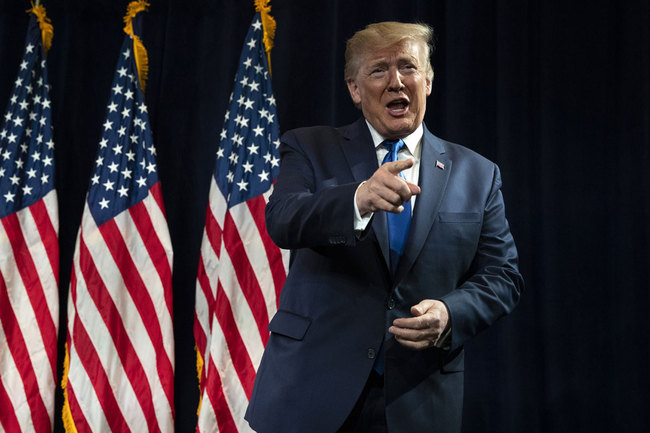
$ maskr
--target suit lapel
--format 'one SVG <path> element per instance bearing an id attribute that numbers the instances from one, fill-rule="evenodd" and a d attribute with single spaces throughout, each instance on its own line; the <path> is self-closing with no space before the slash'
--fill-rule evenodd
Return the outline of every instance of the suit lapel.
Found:
<path id="1" fill-rule="evenodd" d="M 441 140 L 431 134 L 425 127 L 422 145 L 419 174 L 419 183 L 422 192 L 416 199 L 412 222 L 404 252 L 399 262 L 394 281 L 399 281 L 409 271 L 422 248 L 435 219 L 443 196 L 452 167 L 452 161 L 445 156 L 444 146 Z"/>
<path id="2" fill-rule="evenodd" d="M 342 149 L 355 181 L 363 181 L 369 179 L 378 168 L 376 152 L 371 135 L 363 117 L 356 122 L 348 126 L 343 132 L 343 139 L 341 143 Z M 373 231 L 378 242 L 387 267 L 389 267 L 389 242 L 387 218 L 385 212 L 378 212 L 373 217 L 370 224 Z"/>

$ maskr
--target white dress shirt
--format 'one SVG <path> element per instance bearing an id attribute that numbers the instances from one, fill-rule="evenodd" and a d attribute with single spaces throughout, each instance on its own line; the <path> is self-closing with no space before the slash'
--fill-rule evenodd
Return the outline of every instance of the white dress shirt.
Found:
<path id="1" fill-rule="evenodd" d="M 423 135 L 423 127 L 421 123 L 414 132 L 402 139 L 405 144 L 398 152 L 398 160 L 414 159 L 414 163 L 412 167 L 405 169 L 402 173 L 407 181 L 417 185 L 419 178 L 419 170 L 421 150 L 421 142 Z M 366 123 L 370 131 L 374 144 L 379 167 L 381 165 L 388 151 L 382 144 L 386 139 L 379 134 L 370 123 L 366 119 Z M 355 212 L 354 219 L 354 229 L 357 231 L 363 231 L 367 226 L 374 213 L 370 212 L 364 217 L 361 216 L 356 202 L 356 192 L 354 198 L 354 208 Z M 413 211 L 415 205 L 416 195 L 411 196 L 411 211 Z"/>

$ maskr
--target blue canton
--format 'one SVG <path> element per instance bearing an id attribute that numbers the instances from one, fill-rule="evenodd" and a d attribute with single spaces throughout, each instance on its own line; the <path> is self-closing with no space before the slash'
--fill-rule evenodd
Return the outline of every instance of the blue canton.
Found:
<path id="1" fill-rule="evenodd" d="M 260 14 L 256 13 L 248 32 L 242 51 L 228 110 L 225 116 L 224 126 L 221 132 L 215 172 L 215 180 L 230 207 L 260 195 L 269 190 L 279 170 L 279 129 L 276 114 L 276 104 L 273 96 L 267 58 L 263 42 L 263 33 Z"/>
<path id="2" fill-rule="evenodd" d="M 154 145 L 143 93 L 140 86 L 133 50 L 133 42 L 130 36 L 125 36 L 115 73 L 98 151 L 90 183 L 87 200 L 90 211 L 98 226 L 139 202 L 147 196 L 150 187 L 158 181 Z"/>
<path id="3" fill-rule="evenodd" d="M 51 122 L 51 104 L 48 94 L 49 89 L 45 56 L 42 44 L 41 33 L 36 18 L 32 16 L 29 23 L 24 53 L 18 74 L 0 130 L 0 219 L 35 203 L 54 188 L 54 146 Z"/>

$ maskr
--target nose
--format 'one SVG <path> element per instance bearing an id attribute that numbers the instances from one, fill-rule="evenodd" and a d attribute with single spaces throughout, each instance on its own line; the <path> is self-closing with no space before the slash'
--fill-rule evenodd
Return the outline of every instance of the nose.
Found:
<path id="1" fill-rule="evenodd" d="M 404 86 L 402 82 L 402 77 L 398 69 L 399 68 L 390 68 L 388 71 L 388 80 L 389 78 L 388 87 L 388 91 L 400 91 Z"/>

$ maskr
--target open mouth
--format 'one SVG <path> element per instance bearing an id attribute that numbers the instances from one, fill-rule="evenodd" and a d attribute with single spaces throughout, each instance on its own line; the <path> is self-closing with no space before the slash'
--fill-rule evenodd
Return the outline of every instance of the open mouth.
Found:
<path id="1" fill-rule="evenodd" d="M 388 111 L 391 115 L 398 116 L 403 115 L 407 111 L 409 104 L 408 100 L 404 99 L 405 98 L 402 98 L 391 101 L 386 105 Z"/>

